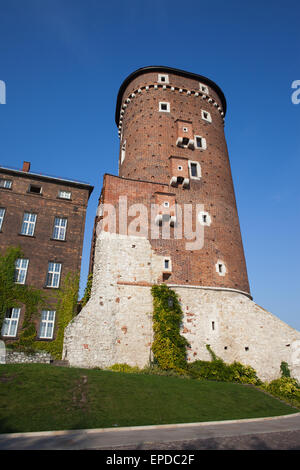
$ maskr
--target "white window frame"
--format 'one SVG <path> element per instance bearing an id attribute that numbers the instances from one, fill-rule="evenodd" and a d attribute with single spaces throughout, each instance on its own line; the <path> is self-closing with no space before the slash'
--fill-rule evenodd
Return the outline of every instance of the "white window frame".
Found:
<path id="1" fill-rule="evenodd" d="M 212 122 L 212 118 L 210 113 L 209 112 L 205 110 L 201 110 L 201 115 L 202 119 L 206 121 L 207 122 L 211 123 Z M 205 118 L 205 114 L 207 115 Z"/>
<path id="2" fill-rule="evenodd" d="M 201 167 L 199 162 L 193 161 L 188 160 L 188 164 L 190 177 L 191 179 L 200 180 L 201 178 Z M 197 176 L 192 176 L 192 172 L 191 167 L 192 164 L 195 164 L 197 167 Z"/>
<path id="3" fill-rule="evenodd" d="M 54 240 L 59 240 L 64 241 L 66 238 L 67 222 L 67 218 L 59 217 L 55 217 L 54 222 L 53 232 L 52 237 Z"/>
<path id="4" fill-rule="evenodd" d="M 41 315 L 40 327 L 39 332 L 39 338 L 42 339 L 53 339 L 55 322 L 56 312 L 55 310 L 42 310 Z"/>
<path id="5" fill-rule="evenodd" d="M 15 337 L 17 336 L 17 332 L 20 314 L 21 308 L 13 308 L 9 309 L 10 316 L 8 318 L 7 313 L 3 321 L 2 327 L 1 334 L 4 337 Z"/>
<path id="6" fill-rule="evenodd" d="M 0 188 L 9 189 L 11 189 L 12 185 L 12 180 L 8 180 L 3 178 L 0 178 Z"/>
<path id="7" fill-rule="evenodd" d="M 195 135 L 194 137 L 194 141 L 195 149 L 200 150 L 205 150 L 207 149 L 207 145 L 206 140 L 205 138 L 199 135 Z M 197 139 L 200 139 L 201 141 L 201 147 L 197 146 Z"/>
<path id="8" fill-rule="evenodd" d="M 183 169 L 182 165 L 178 165 L 178 168 L 177 166 L 178 171 L 183 171 Z"/>
<path id="9" fill-rule="evenodd" d="M 170 206 L 169 201 L 165 201 L 164 200 L 163 205 L 165 208 L 169 208 Z"/>
<path id="10" fill-rule="evenodd" d="M 58 197 L 62 199 L 65 199 L 70 200 L 71 198 L 71 194 L 73 194 L 69 191 L 61 190 L 59 190 L 59 194 Z"/>
<path id="11" fill-rule="evenodd" d="M 199 82 L 199 89 L 201 92 L 207 94 L 205 95 L 209 95 L 209 91 L 208 87 L 204 84 Z"/>
<path id="12" fill-rule="evenodd" d="M 22 224 L 20 233 L 23 235 L 30 236 L 34 236 L 34 234 L 36 222 L 37 215 L 34 213 L 24 212 Z M 26 221 L 26 216 L 30 216 L 27 219 Z"/>
<path id="13" fill-rule="evenodd" d="M 2 207 L 0 207 L 0 231 L 1 231 L 5 215 L 6 209 Z"/>
<path id="14" fill-rule="evenodd" d="M 202 211 L 198 213 L 198 220 L 201 225 L 206 226 L 210 226 L 211 224 L 211 217 L 209 213 L 204 211 Z"/>
<path id="15" fill-rule="evenodd" d="M 28 269 L 29 259 L 22 258 L 18 258 L 15 263 L 15 283 L 20 284 L 25 284 Z"/>
<path id="16" fill-rule="evenodd" d="M 158 74 L 158 82 L 160 83 L 169 84 L 169 76 L 166 74 Z M 164 78 L 164 80 L 161 79 Z"/>
<path id="17" fill-rule="evenodd" d="M 50 262 L 48 264 L 48 269 L 46 279 L 46 287 L 53 288 L 59 288 L 61 273 L 62 263 Z"/>
<path id="18" fill-rule="evenodd" d="M 227 274 L 227 269 L 225 264 L 222 260 L 218 260 L 215 266 L 216 267 L 216 271 L 219 275 L 220 276 L 225 276 L 226 272 Z M 221 269 L 220 271 L 220 267 L 221 265 Z"/>
<path id="19" fill-rule="evenodd" d="M 121 165 L 124 161 L 126 156 L 126 139 L 122 145 L 121 150 Z"/>
<path id="20" fill-rule="evenodd" d="M 172 262 L 170 257 L 164 257 L 163 262 L 163 271 L 166 272 L 171 272 L 172 270 Z M 166 262 L 168 263 L 168 267 L 166 267 Z"/>
<path id="21" fill-rule="evenodd" d="M 159 112 L 170 112 L 170 103 L 168 102 L 159 102 Z M 166 110 L 162 109 L 161 108 L 162 105 L 167 105 L 167 109 Z"/>

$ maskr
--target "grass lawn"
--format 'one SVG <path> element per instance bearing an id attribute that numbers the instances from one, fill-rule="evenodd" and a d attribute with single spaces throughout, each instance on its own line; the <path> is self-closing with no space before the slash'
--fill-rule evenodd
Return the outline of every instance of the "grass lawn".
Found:
<path id="1" fill-rule="evenodd" d="M 0 433 L 74 429 L 179 423 L 265 417 L 295 413 L 297 410 L 251 387 L 238 384 L 196 380 L 162 376 L 120 373 L 100 370 L 69 368 L 38 364 L 12 365 L 0 365 Z"/>

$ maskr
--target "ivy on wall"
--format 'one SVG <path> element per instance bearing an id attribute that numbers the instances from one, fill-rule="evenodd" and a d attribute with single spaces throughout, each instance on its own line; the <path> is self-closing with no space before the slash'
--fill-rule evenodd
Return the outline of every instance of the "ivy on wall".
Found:
<path id="1" fill-rule="evenodd" d="M 62 354 L 64 334 L 65 328 L 76 314 L 79 286 L 79 274 L 68 273 L 57 291 L 53 292 L 51 297 L 40 290 L 30 286 L 17 284 L 15 282 L 15 263 L 18 258 L 25 257 L 19 247 L 9 247 L 3 255 L 0 254 L 0 332 L 6 312 L 11 308 L 25 306 L 25 312 L 23 321 L 18 340 L 9 343 L 9 347 L 13 349 L 30 353 L 40 350 L 47 351 L 56 359 L 60 359 Z M 56 338 L 52 341 L 37 341 L 37 333 L 34 321 L 39 318 L 41 309 L 50 309 L 56 309 Z"/>
<path id="2" fill-rule="evenodd" d="M 153 286 L 151 291 L 153 298 L 153 325 L 154 339 L 152 347 L 152 351 L 154 356 L 154 362 L 158 364 L 160 368 L 164 370 L 171 369 L 184 369 L 186 366 L 186 349 L 189 345 L 187 340 L 180 333 L 180 329 L 182 321 L 183 315 L 179 301 L 176 293 L 167 286 L 163 284 Z"/>
<path id="3" fill-rule="evenodd" d="M 9 247 L 4 254 L 0 254 L 0 331 L 1 331 L 4 319 L 6 314 L 9 309 L 25 305 L 26 311 L 22 328 L 20 334 L 20 338 L 18 342 L 20 346 L 26 345 L 28 340 L 33 336 L 35 328 L 32 325 L 32 321 L 38 314 L 39 309 L 43 307 L 46 303 L 46 297 L 41 290 L 35 288 L 24 284 L 24 285 L 15 283 L 15 264 L 17 259 L 25 257 L 19 247 Z"/>

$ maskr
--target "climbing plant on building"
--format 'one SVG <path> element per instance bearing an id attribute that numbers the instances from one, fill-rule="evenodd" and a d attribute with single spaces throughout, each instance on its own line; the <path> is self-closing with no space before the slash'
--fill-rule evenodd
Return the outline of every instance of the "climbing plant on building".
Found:
<path id="1" fill-rule="evenodd" d="M 2 254 L 0 254 L 0 332 L 2 327 L 5 316 L 10 309 L 20 307 L 23 305 L 25 306 L 25 314 L 23 324 L 20 332 L 18 344 L 25 347 L 31 337 L 36 335 L 35 329 L 32 325 L 32 321 L 37 314 L 39 310 L 46 303 L 46 297 L 41 290 L 35 288 L 24 284 L 19 284 L 15 282 L 15 268 L 16 260 L 24 257 L 24 256 L 20 248 L 11 246 Z"/>
<path id="2" fill-rule="evenodd" d="M 153 286 L 151 290 L 153 301 L 153 325 L 154 339 L 152 347 L 152 351 L 154 356 L 154 360 L 163 370 L 172 369 L 185 369 L 187 364 L 186 357 L 186 349 L 189 345 L 188 341 L 180 333 L 180 329 L 182 321 L 183 315 L 182 309 L 176 293 L 167 286 L 163 284 Z"/>

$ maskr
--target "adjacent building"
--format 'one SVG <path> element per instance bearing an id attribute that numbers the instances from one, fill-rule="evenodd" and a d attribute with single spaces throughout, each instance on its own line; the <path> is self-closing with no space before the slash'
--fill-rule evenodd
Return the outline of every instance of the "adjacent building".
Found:
<path id="1" fill-rule="evenodd" d="M 16 261 L 15 282 L 21 284 L 28 284 L 44 291 L 51 295 L 56 292 L 68 272 L 80 273 L 87 204 L 93 187 L 85 183 L 30 172 L 30 162 L 24 162 L 22 170 L 0 167 L 0 249 L 2 254 L 9 246 L 19 246 L 24 256 Z M 40 311 L 40 317 L 36 320 L 37 340 L 46 341 L 54 339 L 57 321 L 54 302 L 48 309 Z M 12 308 L 6 315 L 1 332 L 2 339 L 8 342 L 18 339 L 18 335 L 24 319 L 25 308 Z"/>

